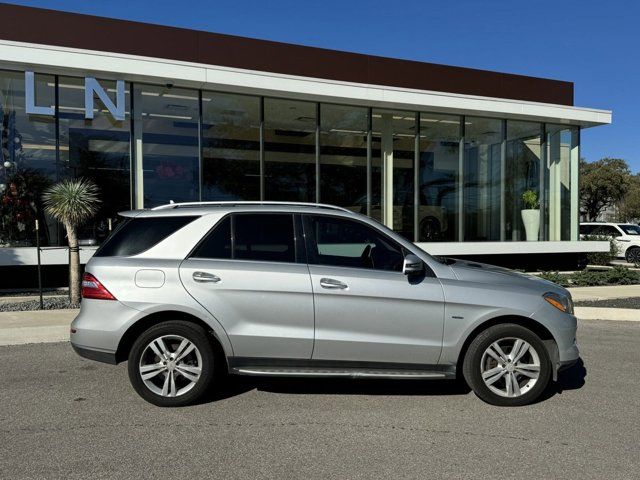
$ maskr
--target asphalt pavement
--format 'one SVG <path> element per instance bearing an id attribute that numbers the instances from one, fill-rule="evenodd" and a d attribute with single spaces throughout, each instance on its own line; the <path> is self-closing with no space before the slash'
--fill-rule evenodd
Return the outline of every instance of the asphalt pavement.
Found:
<path id="1" fill-rule="evenodd" d="M 125 363 L 115 367 L 80 359 L 66 343 L 0 346 L 0 360 L 3 370 L 0 396 L 0 478 L 15 479 L 133 479 L 162 478 L 277 479 L 488 478 L 638 479 L 640 468 L 640 352 L 640 322 L 581 321 L 578 338 L 584 363 L 563 374 L 557 387 L 539 403 L 522 408 L 500 408 L 487 405 L 465 389 L 444 381 L 418 381 L 234 379 L 206 403 L 181 409 L 160 409 L 142 401 L 129 386 Z"/>

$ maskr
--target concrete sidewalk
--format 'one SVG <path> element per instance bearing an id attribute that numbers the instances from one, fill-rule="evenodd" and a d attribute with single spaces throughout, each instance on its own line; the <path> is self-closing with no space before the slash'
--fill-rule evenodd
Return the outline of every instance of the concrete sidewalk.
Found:
<path id="1" fill-rule="evenodd" d="M 569 288 L 569 289 L 574 301 L 591 301 L 615 299 L 635 297 L 640 297 L 640 285 L 617 285 L 613 286 L 576 287 Z"/>
<path id="2" fill-rule="evenodd" d="M 69 340 L 70 324 L 78 313 L 79 309 L 67 309 L 65 310 L 45 310 L 17 312 L 0 312 L 0 346 L 33 343 L 60 342 Z"/>
<path id="3" fill-rule="evenodd" d="M 582 320 L 604 320 L 627 321 L 640 321 L 640 310 L 636 309 L 617 308 L 595 307 L 575 307 L 575 315 Z"/>

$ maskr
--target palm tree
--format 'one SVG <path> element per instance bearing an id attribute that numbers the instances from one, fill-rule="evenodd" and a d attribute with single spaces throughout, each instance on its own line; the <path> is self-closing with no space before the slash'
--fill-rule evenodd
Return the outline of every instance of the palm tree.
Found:
<path id="1" fill-rule="evenodd" d="M 70 253 L 70 300 L 73 305 L 79 304 L 80 298 L 80 261 L 77 234 L 77 227 L 81 225 L 94 215 L 97 211 L 100 201 L 98 197 L 98 188 L 91 180 L 80 178 L 64 180 L 46 189 L 43 195 L 44 211 L 63 224 L 66 230 Z"/>

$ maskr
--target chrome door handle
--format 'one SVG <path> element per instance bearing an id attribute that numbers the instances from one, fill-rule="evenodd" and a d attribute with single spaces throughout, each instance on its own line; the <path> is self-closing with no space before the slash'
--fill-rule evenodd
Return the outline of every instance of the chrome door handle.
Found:
<path id="1" fill-rule="evenodd" d="M 221 281 L 221 278 L 213 274 L 208 273 L 199 271 L 195 271 L 192 276 L 194 280 L 199 283 L 217 283 Z"/>
<path id="2" fill-rule="evenodd" d="M 320 285 L 322 288 L 331 289 L 347 289 L 348 285 L 340 281 L 334 279 L 328 278 L 322 278 L 320 281 Z"/>

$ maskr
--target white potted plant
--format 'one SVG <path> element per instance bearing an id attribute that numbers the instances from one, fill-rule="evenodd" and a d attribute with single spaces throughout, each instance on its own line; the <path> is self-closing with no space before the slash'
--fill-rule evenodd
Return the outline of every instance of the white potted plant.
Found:
<path id="1" fill-rule="evenodd" d="M 526 241 L 538 241 L 540 222 L 540 212 L 539 208 L 540 206 L 537 192 L 533 190 L 527 190 L 522 194 L 522 198 L 524 209 L 521 210 L 521 214 L 526 234 Z"/>

